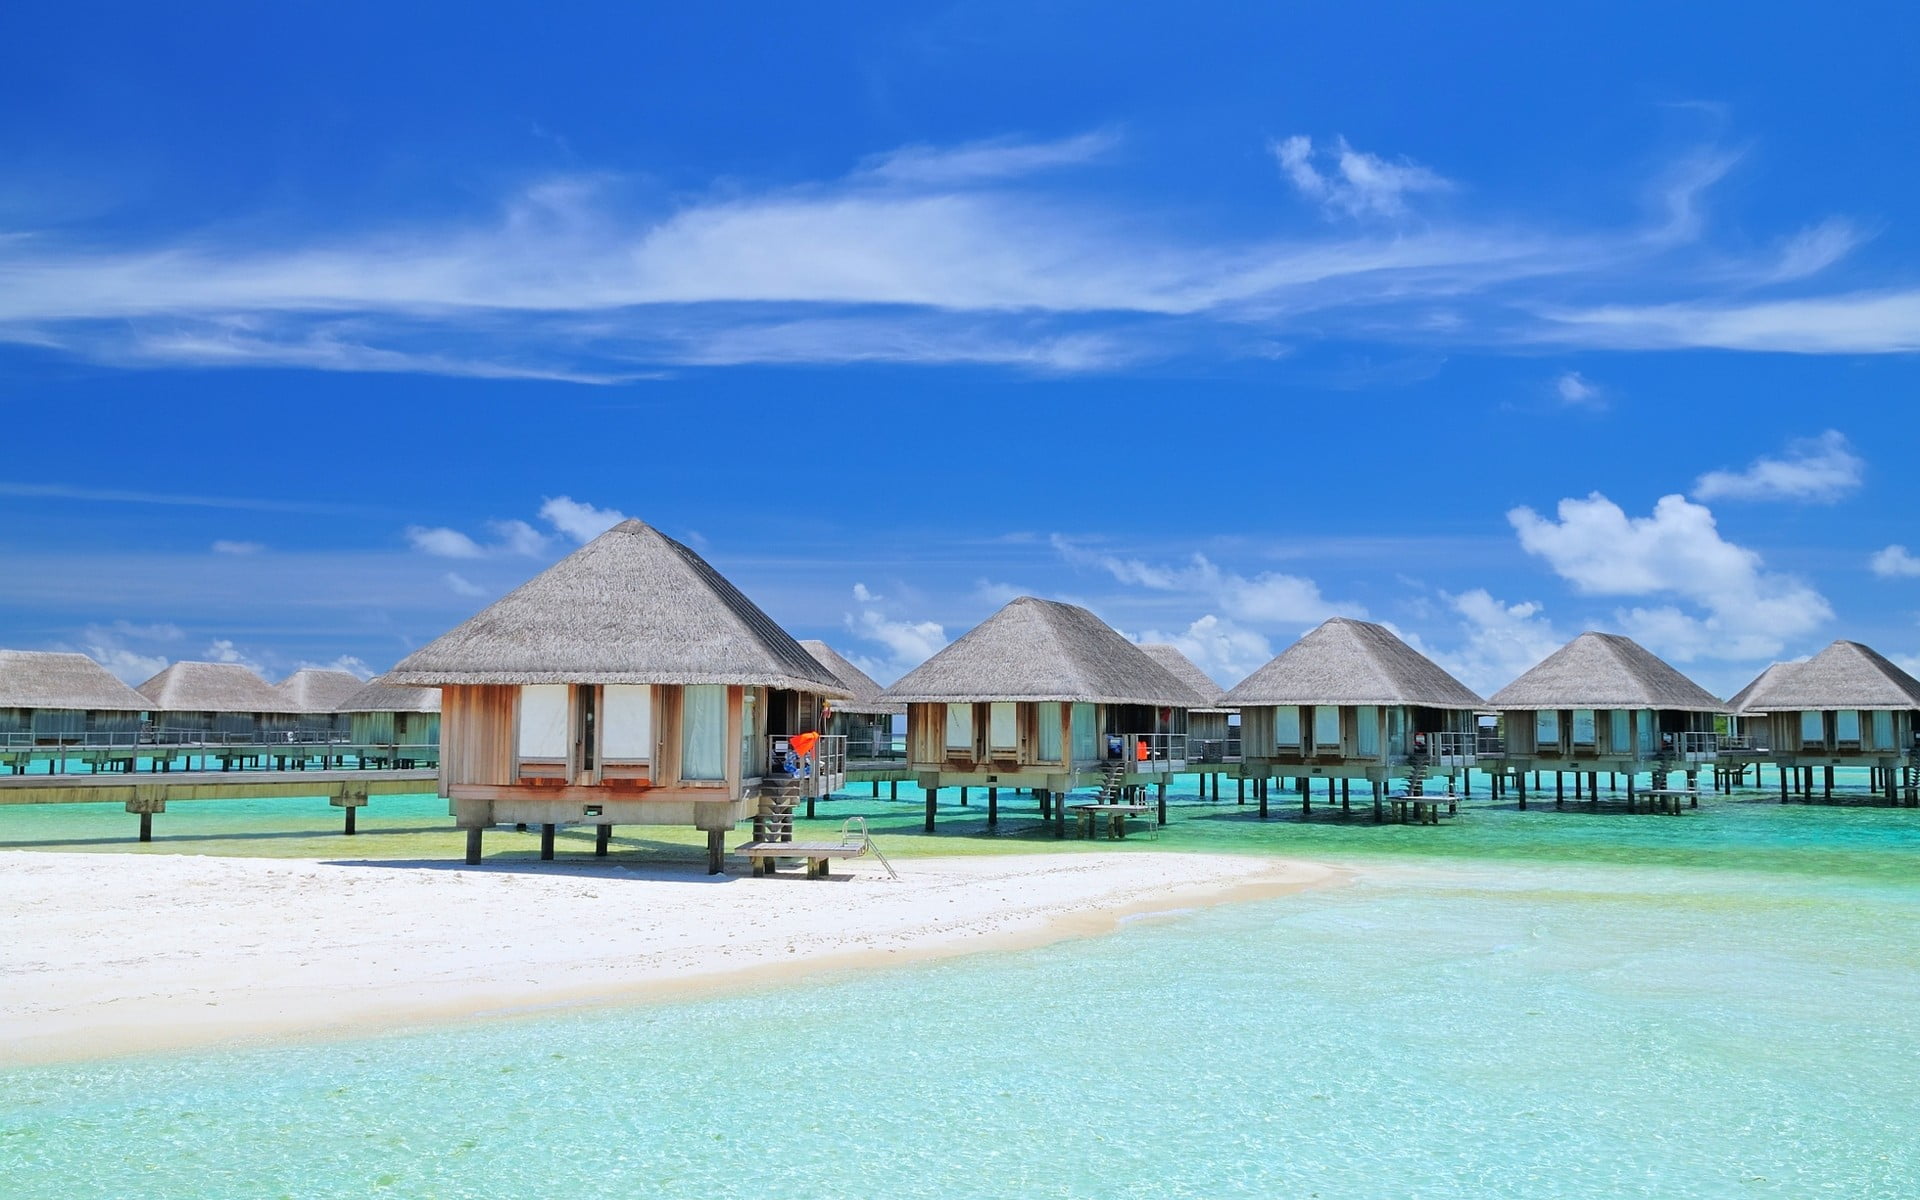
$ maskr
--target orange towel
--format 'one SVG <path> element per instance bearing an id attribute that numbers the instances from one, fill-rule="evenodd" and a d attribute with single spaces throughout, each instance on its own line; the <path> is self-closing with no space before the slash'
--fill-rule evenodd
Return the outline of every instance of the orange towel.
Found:
<path id="1" fill-rule="evenodd" d="M 793 753 L 801 757 L 805 757 L 813 753 L 821 735 L 817 732 L 807 732 L 789 736 L 789 744 Z"/>

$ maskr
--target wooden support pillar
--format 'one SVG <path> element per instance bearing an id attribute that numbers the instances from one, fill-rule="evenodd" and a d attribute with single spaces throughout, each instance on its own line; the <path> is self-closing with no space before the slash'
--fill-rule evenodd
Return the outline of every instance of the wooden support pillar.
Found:
<path id="1" fill-rule="evenodd" d="M 987 824 L 990 829 L 996 827 L 998 819 L 997 787 L 990 786 L 987 790 L 988 796 Z"/>
<path id="2" fill-rule="evenodd" d="M 356 834 L 356 819 L 357 807 L 347 805 L 344 809 L 344 834 L 350 836 Z"/>
<path id="3" fill-rule="evenodd" d="M 1244 776 L 1236 777 L 1237 803 L 1243 805 L 1246 803 L 1246 780 Z"/>
<path id="4" fill-rule="evenodd" d="M 806 818 L 810 820 L 815 818 L 815 811 L 816 797 L 809 795 L 806 800 Z"/>
<path id="5" fill-rule="evenodd" d="M 1374 821 L 1378 823 L 1383 819 L 1382 802 L 1382 784 L 1378 781 L 1370 781 L 1370 789 Z"/>
<path id="6" fill-rule="evenodd" d="M 880 781 L 874 779 L 870 784 L 872 798 L 879 798 L 880 792 Z"/>
<path id="7" fill-rule="evenodd" d="M 898 801 L 898 781 L 889 781 L 889 799 Z"/>
<path id="8" fill-rule="evenodd" d="M 718 875 L 724 872 L 724 848 L 725 830 L 708 830 L 708 875 Z"/>
<path id="9" fill-rule="evenodd" d="M 925 789 L 924 813 L 923 832 L 930 834 L 935 831 L 935 826 L 937 806 L 937 788 L 930 787 Z"/>
<path id="10" fill-rule="evenodd" d="M 1064 839 L 1066 835 L 1065 818 L 1065 793 L 1053 793 L 1050 801 L 1052 809 L 1055 834 L 1056 839 Z"/>
<path id="11" fill-rule="evenodd" d="M 1830 802 L 1833 798 L 1835 778 L 1835 768 L 1831 765 L 1824 767 L 1823 776 L 1823 785 L 1824 799 Z"/>
<path id="12" fill-rule="evenodd" d="M 1165 826 L 1168 822 L 1168 782 L 1163 780 L 1158 783 L 1157 814 L 1157 821 L 1160 826 Z"/>
<path id="13" fill-rule="evenodd" d="M 551 861 L 554 857 L 554 848 L 556 829 L 555 823 L 543 823 L 541 827 L 540 855 L 541 861 Z"/>
<path id="14" fill-rule="evenodd" d="M 139 831 L 138 840 L 143 843 L 150 843 L 152 839 L 152 818 L 153 814 L 149 811 L 143 811 L 139 814 Z"/>
<path id="15" fill-rule="evenodd" d="M 1264 819 L 1269 816 L 1269 806 L 1267 780 L 1263 779 L 1254 780 L 1254 788 L 1258 802 L 1258 810 L 1260 818 Z"/>
<path id="16" fill-rule="evenodd" d="M 1783 805 L 1789 802 L 1790 797 L 1787 768 L 1784 764 L 1777 767 L 1780 792 L 1780 801 Z"/>
<path id="17" fill-rule="evenodd" d="M 1517 794 L 1518 810 L 1525 811 L 1527 807 L 1526 779 L 1525 772 L 1520 772 L 1517 779 Z"/>
<path id="18" fill-rule="evenodd" d="M 969 788 L 963 785 L 959 790 L 959 806 L 964 807 L 969 806 Z"/>
<path id="19" fill-rule="evenodd" d="M 609 852 L 612 825 L 608 824 L 601 824 L 596 826 L 595 857 L 606 857 Z"/>
<path id="20" fill-rule="evenodd" d="M 1303 815 L 1310 815 L 1311 809 L 1311 793 L 1310 780 L 1306 777 L 1301 777 L 1298 781 L 1298 793 L 1300 797 Z"/>
<path id="21" fill-rule="evenodd" d="M 477 865 L 481 862 L 483 829 L 478 827 L 466 829 L 466 845 L 465 862 L 469 865 Z"/>

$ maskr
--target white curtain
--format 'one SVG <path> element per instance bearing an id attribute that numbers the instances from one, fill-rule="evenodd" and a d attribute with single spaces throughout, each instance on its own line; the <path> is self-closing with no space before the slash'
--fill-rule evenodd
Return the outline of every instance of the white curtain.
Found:
<path id="1" fill-rule="evenodd" d="M 1872 749 L 1889 750 L 1893 748 L 1893 735 L 1892 712 L 1884 710 L 1871 712 Z"/>
<path id="2" fill-rule="evenodd" d="M 650 761 L 653 753 L 653 734 L 651 714 L 652 689 L 650 685 L 607 685 L 604 689 L 600 716 L 601 758 L 607 761 Z"/>
<path id="3" fill-rule="evenodd" d="M 1314 709 L 1314 738 L 1316 746 L 1338 746 L 1340 742 L 1340 711 L 1336 706 L 1322 705 Z"/>
<path id="4" fill-rule="evenodd" d="M 1560 740 L 1558 714 L 1557 710 L 1541 710 L 1536 713 L 1536 746 L 1557 748 Z"/>
<path id="5" fill-rule="evenodd" d="M 1035 705 L 1035 718 L 1037 726 L 1037 758 L 1041 763 L 1061 763 L 1062 737 L 1061 725 L 1062 711 L 1060 702 L 1042 702 Z"/>
<path id="6" fill-rule="evenodd" d="M 683 690 L 681 779 L 702 781 L 723 780 L 727 753 L 726 734 L 726 688 L 722 685 L 686 685 Z"/>
<path id="7" fill-rule="evenodd" d="M 1632 749 L 1633 741 L 1631 729 L 1631 712 L 1627 710 L 1609 710 L 1610 732 L 1609 750 L 1616 753 L 1625 753 Z"/>
<path id="8" fill-rule="evenodd" d="M 1299 746 L 1301 741 L 1301 714 L 1298 706 L 1286 705 L 1275 709 L 1275 741 L 1277 747 L 1295 748 Z"/>
<path id="9" fill-rule="evenodd" d="M 1572 720 L 1572 741 L 1575 746 L 1591 746 L 1595 744 L 1595 710 L 1578 709 L 1573 711 Z"/>
<path id="10" fill-rule="evenodd" d="M 1356 710 L 1357 730 L 1356 748 L 1358 756 L 1366 758 L 1377 758 L 1380 754 L 1380 724 L 1379 709 L 1374 706 L 1358 706 Z"/>
<path id="11" fill-rule="evenodd" d="M 1095 706 L 1091 704 L 1073 704 L 1071 711 L 1071 746 L 1073 763 L 1082 766 L 1099 762 L 1102 757 Z"/>
<path id="12" fill-rule="evenodd" d="M 569 686 L 564 684 L 526 685 L 520 688 L 519 757 L 525 759 L 566 759 L 568 755 Z"/>
<path id="13" fill-rule="evenodd" d="M 971 750 L 974 744 L 973 727 L 973 705 L 969 703 L 948 703 L 946 707 L 946 748 Z"/>
<path id="14" fill-rule="evenodd" d="M 1014 702 L 994 702 L 989 705 L 989 747 L 994 750 L 1016 750 L 1018 746 L 1017 707 Z"/>
<path id="15" fill-rule="evenodd" d="M 1836 741 L 1859 743 L 1861 728 L 1859 710 L 1839 710 L 1836 714 Z"/>
<path id="16" fill-rule="evenodd" d="M 1803 744 L 1824 745 L 1825 739 L 1824 716 L 1820 711 L 1802 711 L 1801 716 L 1801 733 Z"/>

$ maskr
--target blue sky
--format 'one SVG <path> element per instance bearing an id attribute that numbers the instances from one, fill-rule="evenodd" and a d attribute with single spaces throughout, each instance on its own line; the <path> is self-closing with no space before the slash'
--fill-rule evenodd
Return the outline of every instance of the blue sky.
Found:
<path id="1" fill-rule="evenodd" d="M 1085 603 L 1131 636 L 1175 641 L 1229 684 L 1333 613 L 1382 619 L 1486 692 L 1584 628 L 1626 631 L 1725 695 L 1766 665 L 1848 636 L 1920 662 L 1915 397 L 1920 365 L 1920 169 L 1912 160 L 1920 22 L 1910 5 L 1558 5 L 1127 6 L 1029 3 L 944 5 L 471 6 L 461 18 L 361 4 L 144 6 L 14 3 L 0 12 L 0 562 L 0 645 L 87 650 L 135 681 L 175 658 L 233 658 L 276 676 L 308 662 L 381 670 L 626 513 L 693 544 L 797 635 L 822 637 L 889 679 L 1023 591 Z"/>

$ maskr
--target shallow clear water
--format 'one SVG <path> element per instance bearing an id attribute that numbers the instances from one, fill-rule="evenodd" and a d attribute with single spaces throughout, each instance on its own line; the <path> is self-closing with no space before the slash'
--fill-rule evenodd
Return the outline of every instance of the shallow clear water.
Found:
<path id="1" fill-rule="evenodd" d="M 1157 848 L 1317 854 L 1357 864 L 1356 885 L 1131 924 L 1111 937 L 662 1006 L 548 1015 L 379 1040 L 18 1070 L 0 1076 L 0 1176 L 9 1197 L 94 1195 L 759 1196 L 800 1193 L 914 1196 L 1896 1196 L 1920 1194 L 1920 1094 L 1911 1084 L 1920 1049 L 1920 810 L 1789 805 L 1710 801 L 1682 818 L 1476 808 L 1439 829 L 1380 827 L 1279 808 L 1266 824 L 1235 806 L 1181 805 Z M 1003 837 L 936 836 L 939 848 L 1041 849 L 1033 817 L 1010 806 Z M 917 827 L 917 796 L 836 803 Z M 229 838 L 267 816 L 195 816 Z"/>

